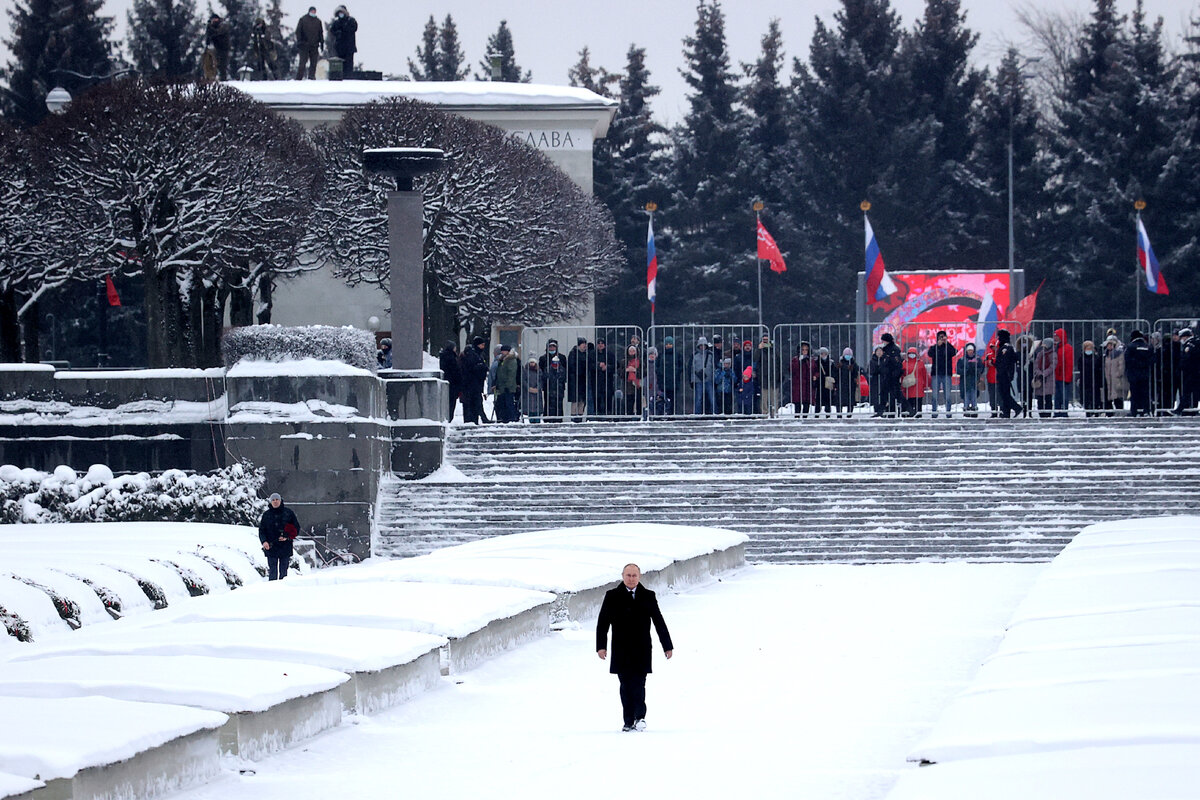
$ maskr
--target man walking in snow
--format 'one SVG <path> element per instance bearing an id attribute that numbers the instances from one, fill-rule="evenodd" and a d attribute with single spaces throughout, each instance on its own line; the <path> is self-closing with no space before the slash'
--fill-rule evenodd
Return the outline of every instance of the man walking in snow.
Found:
<path id="1" fill-rule="evenodd" d="M 613 656 L 608 670 L 619 677 L 625 732 L 646 730 L 645 681 L 651 667 L 652 644 L 649 627 L 653 624 L 667 660 L 672 657 L 673 645 L 654 592 L 640 585 L 640 567 L 632 563 L 625 566 L 622 573 L 622 583 L 606 593 L 598 617 L 596 635 L 597 655 L 602 660 L 608 660 L 608 633 L 611 626 Z"/>
<path id="2" fill-rule="evenodd" d="M 261 518 L 259 528 L 259 538 L 268 562 L 268 580 L 273 581 L 286 577 L 293 550 L 293 542 L 299 532 L 298 520 L 294 512 L 284 505 L 280 494 L 274 493 L 269 496 L 269 506 Z"/>

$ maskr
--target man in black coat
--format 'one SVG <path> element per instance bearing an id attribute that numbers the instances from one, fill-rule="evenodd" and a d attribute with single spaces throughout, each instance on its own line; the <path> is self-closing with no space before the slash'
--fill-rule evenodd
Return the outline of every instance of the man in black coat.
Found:
<path id="1" fill-rule="evenodd" d="M 1200 350 L 1190 328 L 1184 328 L 1179 332 L 1180 342 L 1180 394 L 1178 404 L 1175 410 L 1175 414 L 1195 415 L 1197 403 L 1200 399 Z"/>
<path id="2" fill-rule="evenodd" d="M 480 424 L 481 419 L 486 420 L 483 408 L 483 391 L 488 372 L 486 352 L 487 341 L 484 337 L 476 335 L 472 340 L 472 345 L 465 350 L 460 360 L 462 387 L 463 421 Z"/>
<path id="3" fill-rule="evenodd" d="M 259 526 L 259 538 L 268 562 L 268 580 L 273 581 L 286 577 L 290 561 L 293 554 L 293 542 L 299 532 L 299 524 L 295 513 L 283 504 L 280 494 L 274 493 L 269 496 L 269 506 L 262 516 Z"/>
<path id="4" fill-rule="evenodd" d="M 329 30 L 334 45 L 335 55 L 343 60 L 343 73 L 348 76 L 353 70 L 353 62 L 356 51 L 356 33 L 358 26 L 356 19 L 350 16 L 345 5 L 339 5 L 335 11 L 334 18 L 330 25 Z"/>
<path id="5" fill-rule="evenodd" d="M 900 349 L 896 344 L 891 333 L 886 332 L 881 335 L 882 351 L 880 358 L 880 404 L 884 414 L 898 414 L 903 405 L 903 400 L 900 383 L 903 371 L 903 359 Z"/>
<path id="6" fill-rule="evenodd" d="M 1141 331 L 1134 330 L 1126 347 L 1124 355 L 1125 369 L 1130 388 L 1131 406 L 1130 417 L 1151 416 L 1151 383 L 1154 354 Z"/>
<path id="7" fill-rule="evenodd" d="M 597 654 L 601 660 L 606 660 L 608 653 L 608 633 L 611 626 L 613 657 L 610 662 L 609 673 L 618 675 L 624 722 L 623 731 L 643 731 L 646 726 L 645 682 L 647 674 L 651 672 L 652 647 L 649 625 L 653 624 L 667 659 L 672 657 L 673 645 L 654 592 L 640 585 L 640 568 L 632 563 L 625 566 L 622 573 L 622 583 L 606 593 L 597 619 L 596 642 Z"/>
<path id="8" fill-rule="evenodd" d="M 559 352 L 557 339 L 548 339 L 546 351 L 539 359 L 540 380 L 546 417 L 547 421 L 563 421 L 563 396 L 567 383 L 567 358 Z"/>
<path id="9" fill-rule="evenodd" d="M 462 392 L 462 376 L 457 345 L 453 340 L 448 340 L 439 354 L 439 367 L 443 374 L 443 378 L 449 385 L 449 395 L 448 422 L 453 420 L 457 402 Z"/>
<path id="10" fill-rule="evenodd" d="M 296 80 L 302 80 L 307 73 L 308 80 L 315 79 L 316 64 L 320 56 L 320 50 L 324 43 L 324 27 L 317 15 L 316 7 L 312 6 L 308 9 L 308 13 L 298 21 L 296 32 L 296 42 L 299 58 Z"/>
<path id="11" fill-rule="evenodd" d="M 218 14 L 212 14 L 206 29 L 205 43 L 212 51 L 217 72 L 221 81 L 228 80 L 229 63 L 231 44 L 231 33 L 228 25 Z"/>
<path id="12" fill-rule="evenodd" d="M 595 411 L 597 416 L 603 417 L 616 412 L 613 402 L 615 384 L 617 376 L 617 360 L 613 353 L 608 350 L 605 338 L 597 338 L 595 350 Z"/>
<path id="13" fill-rule="evenodd" d="M 1001 329 L 996 332 L 997 347 L 995 363 L 996 377 L 996 383 L 1001 417 L 1009 418 L 1014 414 L 1019 414 L 1024 409 L 1013 396 L 1013 381 L 1020 358 L 1011 343 L 1011 333 L 1007 330 Z"/>

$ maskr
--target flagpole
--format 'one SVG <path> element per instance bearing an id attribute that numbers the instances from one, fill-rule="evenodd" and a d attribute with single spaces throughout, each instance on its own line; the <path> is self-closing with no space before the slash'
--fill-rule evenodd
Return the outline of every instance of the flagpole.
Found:
<path id="1" fill-rule="evenodd" d="M 755 241 L 755 252 L 758 283 L 758 318 L 760 334 L 762 333 L 763 326 L 762 280 L 761 282 L 762 275 L 761 266 L 762 260 L 758 256 L 758 249 L 757 245 L 758 237 L 758 226 L 760 223 L 760 212 L 764 209 L 764 204 L 760 201 L 754 201 L 753 208 L 756 214 Z"/>
<path id="2" fill-rule="evenodd" d="M 1137 244 L 1139 232 L 1140 216 L 1141 210 L 1145 208 L 1146 204 L 1144 200 L 1139 199 L 1134 203 L 1135 211 L 1135 263 L 1139 266 L 1135 270 L 1135 320 L 1140 320 L 1141 316 L 1140 311 L 1140 299 L 1141 293 L 1140 289 L 1142 277 L 1141 272 L 1142 270 L 1137 250 Z"/>

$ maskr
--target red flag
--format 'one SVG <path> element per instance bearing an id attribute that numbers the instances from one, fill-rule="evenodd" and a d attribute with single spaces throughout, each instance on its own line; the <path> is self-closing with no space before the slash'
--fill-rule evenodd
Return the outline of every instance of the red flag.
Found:
<path id="1" fill-rule="evenodd" d="M 786 271 L 786 266 L 781 253 L 774 239 L 759 220 L 757 226 L 757 257 L 762 260 L 768 260 L 772 271 L 782 273 Z"/>
<path id="2" fill-rule="evenodd" d="M 106 291 L 108 302 L 111 307 L 120 307 L 121 303 L 120 298 L 114 283 L 110 275 L 106 275 L 105 279 L 106 283 Z"/>
<path id="3" fill-rule="evenodd" d="M 1036 309 L 1037 295 L 1044 284 L 1044 280 L 1035 291 L 1023 299 L 1006 315 L 1008 320 L 1017 322 L 1026 330 L 1030 328 Z"/>

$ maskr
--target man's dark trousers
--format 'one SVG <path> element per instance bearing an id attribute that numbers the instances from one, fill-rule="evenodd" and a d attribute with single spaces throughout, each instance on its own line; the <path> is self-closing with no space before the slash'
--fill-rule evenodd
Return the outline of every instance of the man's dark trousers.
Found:
<path id="1" fill-rule="evenodd" d="M 268 569 L 268 581 L 283 579 L 286 575 L 289 567 L 290 556 L 275 556 L 267 553 Z"/>
<path id="2" fill-rule="evenodd" d="M 625 726 L 632 726 L 636 720 L 644 719 L 646 715 L 645 690 L 647 673 L 623 673 L 618 675 L 620 686 L 620 692 Z"/>

